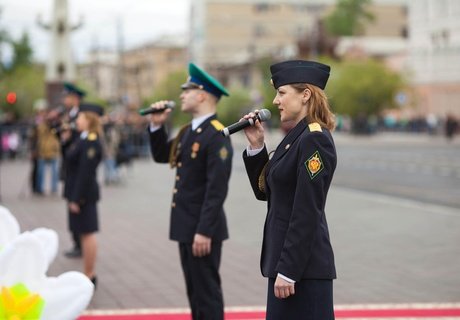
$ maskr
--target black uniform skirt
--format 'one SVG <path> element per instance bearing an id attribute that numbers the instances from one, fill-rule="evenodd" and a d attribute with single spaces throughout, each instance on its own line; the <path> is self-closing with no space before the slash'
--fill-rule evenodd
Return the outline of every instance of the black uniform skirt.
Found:
<path id="1" fill-rule="evenodd" d="M 95 232 L 99 230 L 98 216 L 97 207 L 97 203 L 86 203 L 80 206 L 80 213 L 76 214 L 69 211 L 69 228 L 71 232 L 78 234 L 86 234 Z"/>
<path id="2" fill-rule="evenodd" d="M 305 279 L 295 283 L 295 294 L 285 299 L 279 299 L 274 296 L 274 287 L 275 279 L 270 278 L 268 281 L 268 293 L 266 319 L 269 320 L 334 320 L 333 299 L 333 291 L 332 280 L 311 280 Z"/>

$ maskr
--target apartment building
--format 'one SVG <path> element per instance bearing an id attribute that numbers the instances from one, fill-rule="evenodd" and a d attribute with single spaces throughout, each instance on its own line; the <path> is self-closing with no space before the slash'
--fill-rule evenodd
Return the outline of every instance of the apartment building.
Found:
<path id="1" fill-rule="evenodd" d="M 153 42 L 124 52 L 121 59 L 123 74 L 123 80 L 122 89 L 125 95 L 125 99 L 128 104 L 139 105 L 146 98 L 154 94 L 156 86 L 168 76 L 172 72 L 179 70 L 185 70 L 188 62 L 187 55 L 187 42 L 185 36 L 165 36 Z"/>
<path id="2" fill-rule="evenodd" d="M 297 43 L 303 38 L 311 36 L 316 21 L 330 12 L 335 4 L 334 0 L 242 0 L 192 0 L 191 21 L 190 53 L 193 60 L 201 64 L 211 65 L 224 65 L 241 63 L 257 57 L 268 55 L 278 55 L 282 57 L 288 57 L 297 55 Z M 363 38 L 404 38 L 407 33 L 406 15 L 407 17 L 406 0 L 376 0 L 369 9 L 375 16 L 375 21 L 367 26 Z"/>
<path id="3" fill-rule="evenodd" d="M 410 2 L 409 11 L 409 56 L 407 61 L 414 87 L 418 95 L 416 99 L 417 112 L 424 114 L 433 114 L 444 117 L 448 113 L 453 113 L 460 117 L 460 1 L 454 0 L 419 0 Z"/>
<path id="4" fill-rule="evenodd" d="M 112 50 L 100 49 L 94 49 L 89 54 L 87 60 L 84 64 L 78 66 L 79 78 L 92 89 L 99 98 L 112 102 L 117 102 L 120 98 L 120 74 L 119 63 L 120 59 L 118 54 Z"/>
<path id="5" fill-rule="evenodd" d="M 240 83 L 243 87 L 258 87 L 261 77 L 260 72 L 254 69 L 254 61 L 267 56 L 280 60 L 299 57 L 299 43 L 318 35 L 317 22 L 333 10 L 336 0 L 192 0 L 191 13 L 190 44 L 189 48 L 191 59 L 214 73 L 227 85 Z M 369 9 L 375 17 L 375 21 L 366 26 L 363 34 L 358 37 L 342 37 L 337 46 L 337 54 L 344 55 L 357 48 L 372 56 L 385 57 L 405 51 L 407 47 L 407 0 L 375 0 Z"/>

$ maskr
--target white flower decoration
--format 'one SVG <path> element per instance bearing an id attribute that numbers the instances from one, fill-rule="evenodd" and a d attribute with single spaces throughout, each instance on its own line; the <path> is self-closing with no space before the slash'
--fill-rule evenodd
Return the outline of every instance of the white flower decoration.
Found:
<path id="1" fill-rule="evenodd" d="M 20 232 L 20 228 L 18 223 L 15 217 L 11 213 L 8 209 L 0 205 L 0 250 L 8 243 L 12 241 L 19 236 Z M 54 260 L 58 251 L 58 235 L 54 230 L 45 228 L 37 228 L 31 232 L 36 235 L 40 241 L 45 251 L 47 262 L 48 260 L 48 267 Z"/>
<path id="2" fill-rule="evenodd" d="M 0 319 L 17 320 L 33 319 L 42 320 L 72 320 L 77 318 L 88 305 L 94 291 L 94 286 L 86 276 L 79 272 L 68 272 L 56 277 L 47 277 L 46 273 L 49 265 L 56 255 L 57 251 L 57 234 L 51 229 L 37 229 L 32 232 L 26 232 L 18 235 L 17 229 L 4 237 L 3 231 L 17 223 L 6 208 L 0 207 L 0 235 L 2 235 L 0 253 Z"/>

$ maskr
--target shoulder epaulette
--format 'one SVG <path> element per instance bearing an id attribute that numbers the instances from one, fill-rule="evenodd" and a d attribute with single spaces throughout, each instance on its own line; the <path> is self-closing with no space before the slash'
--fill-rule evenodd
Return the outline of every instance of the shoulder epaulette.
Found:
<path id="1" fill-rule="evenodd" d="M 95 141 L 97 138 L 97 134 L 95 133 L 89 133 L 87 139 L 90 141 Z"/>
<path id="2" fill-rule="evenodd" d="M 224 125 L 217 120 L 215 119 L 216 120 L 212 120 L 211 123 L 216 130 L 219 131 L 220 131 L 225 128 Z"/>
<path id="3" fill-rule="evenodd" d="M 313 122 L 308 125 L 310 132 L 322 132 L 322 129 L 319 123 L 315 122 Z"/>

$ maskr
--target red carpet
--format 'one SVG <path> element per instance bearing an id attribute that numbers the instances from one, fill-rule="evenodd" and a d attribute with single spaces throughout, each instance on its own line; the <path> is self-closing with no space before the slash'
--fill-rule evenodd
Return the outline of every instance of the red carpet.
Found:
<path id="1" fill-rule="evenodd" d="M 369 319 L 376 318 L 382 319 L 403 318 L 415 318 L 419 319 L 428 318 L 439 318 L 440 320 L 445 317 L 460 317 L 460 307 L 442 307 L 428 308 L 423 307 L 419 308 L 390 308 L 358 309 L 347 308 L 345 309 L 337 309 L 335 313 L 337 319 L 356 319 L 365 318 Z M 155 313 L 149 314 L 136 314 L 114 315 L 84 315 L 77 320 L 191 320 L 189 313 Z M 225 318 L 227 320 L 256 320 L 265 319 L 265 313 L 261 311 L 227 311 Z"/>

